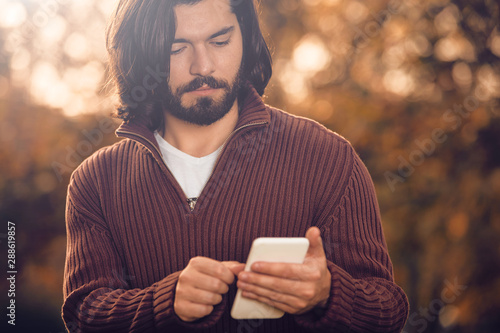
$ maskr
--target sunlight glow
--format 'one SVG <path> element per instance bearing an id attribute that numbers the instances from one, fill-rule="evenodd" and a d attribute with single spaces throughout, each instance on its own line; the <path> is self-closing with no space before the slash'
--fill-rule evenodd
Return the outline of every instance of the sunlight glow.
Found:
<path id="1" fill-rule="evenodd" d="M 389 91 L 393 93 L 404 97 L 409 95 L 413 91 L 414 87 L 414 83 L 412 78 L 406 71 L 399 69 L 395 70 L 391 70 L 385 74 L 383 81 L 384 87 Z"/>
<path id="2" fill-rule="evenodd" d="M 448 305 L 441 309 L 439 313 L 439 321 L 442 326 L 446 329 L 451 326 L 453 326 L 457 322 L 460 317 L 460 311 L 458 307 L 452 305 Z"/>
<path id="3" fill-rule="evenodd" d="M 489 65 L 483 65 L 477 72 L 477 76 L 478 86 L 477 88 L 481 90 L 480 93 L 476 94 L 479 99 L 483 100 L 487 100 L 493 97 L 497 98 L 500 97 L 500 77 L 499 73 L 496 73 L 494 69 Z"/>
<path id="4" fill-rule="evenodd" d="M 60 16 L 56 16 L 49 21 L 47 25 L 40 29 L 40 37 L 45 45 L 52 45 L 61 41 L 61 40 L 65 35 L 67 27 L 66 19 Z"/>
<path id="5" fill-rule="evenodd" d="M 493 53 L 498 57 L 500 57 L 500 34 L 496 34 L 491 40 L 491 44 L 490 48 L 492 52 Z"/>
<path id="6" fill-rule="evenodd" d="M 287 93 L 288 97 L 292 103 L 298 104 L 306 99 L 309 93 L 309 89 L 307 86 L 306 81 L 304 76 L 294 68 L 295 67 L 288 62 L 284 67 L 284 69 L 280 72 L 279 79 L 285 92 Z"/>
<path id="7" fill-rule="evenodd" d="M 330 60 L 330 55 L 329 51 L 320 38 L 315 35 L 307 35 L 298 43 L 293 52 L 292 60 L 295 68 L 300 71 L 306 73 L 307 76 L 312 76 L 318 72 L 326 68 Z"/>
<path id="8" fill-rule="evenodd" d="M 407 38 L 405 42 L 405 49 L 407 53 L 411 54 L 416 56 L 423 57 L 429 56 L 432 52 L 432 48 L 430 42 L 424 34 L 419 33 Z"/>
<path id="9" fill-rule="evenodd" d="M 462 59 L 468 61 L 474 61 L 476 58 L 474 48 L 470 42 L 465 38 L 459 35 L 449 36 L 450 37 L 443 38 L 438 41 L 435 46 L 435 52 L 436 56 L 439 60 L 449 62 L 454 61 L 458 59 Z"/>
<path id="10" fill-rule="evenodd" d="M 439 34 L 444 36 L 450 33 L 455 32 L 458 28 L 458 21 L 460 17 L 460 13 L 458 8 L 454 5 L 450 5 L 444 9 L 436 16 L 434 24 Z"/>
<path id="11" fill-rule="evenodd" d="M 348 21 L 349 21 L 354 24 L 358 24 L 359 23 L 367 17 L 368 11 L 368 10 L 364 4 L 360 2 L 356 1 L 349 1 L 346 5 L 344 14 Z"/>
<path id="12" fill-rule="evenodd" d="M 82 34 L 78 33 L 72 33 L 66 40 L 64 46 L 64 50 L 67 55 L 76 60 L 80 60 L 82 61 L 87 59 L 89 55 L 89 49 L 87 39 Z"/>
<path id="13" fill-rule="evenodd" d="M 65 72 L 63 78 L 64 82 L 69 86 L 76 92 L 88 95 L 93 95 L 96 89 L 99 85 L 102 79 L 104 71 L 103 65 L 96 61 L 92 61 L 80 68 L 68 68 Z"/>
<path id="14" fill-rule="evenodd" d="M 469 86 L 472 82 L 472 72 L 468 64 L 464 62 L 459 62 L 454 65 L 452 71 L 452 76 L 454 80 L 458 85 L 463 86 Z"/>
<path id="15" fill-rule="evenodd" d="M 28 50 L 24 48 L 19 48 L 14 54 L 11 61 L 10 66 L 10 68 L 14 71 L 18 71 L 22 70 L 27 69 L 31 62 L 31 55 L 29 51 L 28 53 Z"/>
<path id="16" fill-rule="evenodd" d="M 41 103 L 50 105 L 56 108 L 61 108 L 66 104 L 70 97 L 70 92 L 67 86 L 60 78 L 59 74 L 54 66 L 47 62 L 40 61 L 35 64 L 32 77 L 31 90 L 32 95 Z"/>
<path id="17" fill-rule="evenodd" d="M 19 26 L 26 20 L 27 14 L 25 6 L 21 3 L 13 1 L 2 5 L 2 9 L 0 11 L 0 26 L 7 28 L 14 28 Z"/>

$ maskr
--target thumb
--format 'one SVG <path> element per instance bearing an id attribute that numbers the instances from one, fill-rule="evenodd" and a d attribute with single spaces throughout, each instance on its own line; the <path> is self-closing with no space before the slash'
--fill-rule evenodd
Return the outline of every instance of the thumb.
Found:
<path id="1" fill-rule="evenodd" d="M 236 265 L 230 268 L 231 272 L 232 271 L 234 275 L 238 276 L 238 274 L 244 270 L 246 265 L 244 264 L 239 264 L 237 265 Z"/>
<path id="2" fill-rule="evenodd" d="M 245 269 L 245 264 L 237 262 L 238 261 L 226 261 L 221 263 L 235 275 L 238 275 L 238 273 Z"/>
<path id="3" fill-rule="evenodd" d="M 309 247 L 308 251 L 306 255 L 308 257 L 325 257 L 322 241 L 319 228 L 315 227 L 312 227 L 307 230 L 305 237 L 309 240 Z"/>

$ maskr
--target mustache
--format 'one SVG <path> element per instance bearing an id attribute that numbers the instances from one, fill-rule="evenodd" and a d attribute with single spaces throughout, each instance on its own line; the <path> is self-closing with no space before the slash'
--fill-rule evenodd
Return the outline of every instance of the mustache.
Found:
<path id="1" fill-rule="evenodd" d="M 207 76 L 205 77 L 200 77 L 196 78 L 190 82 L 178 88 L 177 91 L 179 95 L 185 93 L 196 90 L 200 88 L 205 85 L 213 89 L 221 89 L 219 88 L 229 89 L 229 83 L 224 80 L 218 80 L 211 76 Z"/>

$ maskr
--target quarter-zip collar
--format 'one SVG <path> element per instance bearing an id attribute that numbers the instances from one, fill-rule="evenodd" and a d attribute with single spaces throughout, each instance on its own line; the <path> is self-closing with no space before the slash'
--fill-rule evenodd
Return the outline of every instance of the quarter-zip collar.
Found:
<path id="1" fill-rule="evenodd" d="M 239 117 L 235 128 L 224 144 L 225 145 L 233 138 L 236 133 L 248 128 L 259 125 L 264 126 L 268 126 L 270 122 L 270 114 L 262 100 L 261 96 L 257 92 L 249 83 L 243 89 L 245 98 L 239 113 Z M 123 122 L 116 131 L 116 136 L 130 139 L 138 142 L 145 146 L 159 162 L 162 161 L 162 158 L 159 145 L 152 132 L 146 125 L 147 122 L 145 116 L 140 115 L 128 123 Z"/>
<path id="2" fill-rule="evenodd" d="M 235 128 L 223 144 L 222 150 L 214 167 L 214 172 L 223 154 L 225 154 L 225 148 L 231 144 L 236 138 L 240 138 L 242 133 L 254 128 L 259 128 L 262 126 L 269 126 L 271 118 L 270 113 L 260 96 L 252 86 L 248 82 L 243 93 L 244 99 L 239 113 L 239 117 Z M 154 132 L 147 127 L 147 119 L 142 115 L 127 123 L 124 122 L 117 130 L 115 134 L 119 137 L 128 138 L 142 144 L 152 155 L 158 163 L 160 167 L 175 184 L 179 197 L 185 199 L 186 209 L 193 213 L 195 209 L 195 205 L 197 201 L 193 202 L 184 197 L 184 193 L 165 164 L 162 156 L 158 142 L 154 136 Z M 200 199 L 205 191 L 204 188 L 200 197 Z"/>

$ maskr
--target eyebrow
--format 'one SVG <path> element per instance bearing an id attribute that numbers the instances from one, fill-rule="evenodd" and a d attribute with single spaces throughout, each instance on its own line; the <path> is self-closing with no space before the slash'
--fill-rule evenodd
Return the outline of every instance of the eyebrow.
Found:
<path id="1" fill-rule="evenodd" d="M 213 39 L 220 36 L 227 34 L 235 30 L 234 26 L 230 26 L 222 29 L 215 33 L 210 36 L 209 37 L 207 40 Z M 173 44 L 178 43 L 189 43 L 190 41 L 186 39 L 182 38 L 178 38 L 180 39 L 174 39 Z"/>

